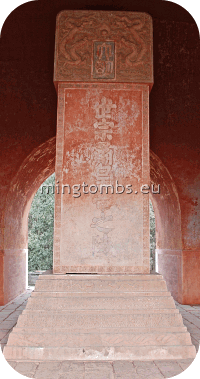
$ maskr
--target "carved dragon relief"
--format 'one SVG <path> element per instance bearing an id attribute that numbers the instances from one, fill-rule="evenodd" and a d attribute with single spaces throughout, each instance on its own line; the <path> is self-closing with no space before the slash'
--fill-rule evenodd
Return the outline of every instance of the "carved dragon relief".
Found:
<path id="1" fill-rule="evenodd" d="M 92 12 L 83 12 L 82 17 L 75 17 L 76 15 L 71 16 L 69 12 L 63 13 L 59 23 L 58 48 L 58 74 L 65 76 L 68 81 L 77 71 L 84 81 L 93 79 L 92 69 L 94 60 L 94 43 L 102 43 L 102 49 L 110 43 L 117 46 L 112 49 L 113 59 L 110 57 L 113 62 L 112 64 L 116 64 L 117 77 L 112 76 L 112 79 L 122 79 L 132 73 L 137 72 L 137 67 L 142 68 L 146 62 L 150 62 L 150 29 L 149 20 L 146 14 L 133 14 L 129 17 L 125 15 L 104 14 L 102 18 L 100 13 Z"/>
<path id="2" fill-rule="evenodd" d="M 128 31 L 129 31 L 129 40 L 124 37 L 121 38 L 121 44 L 122 50 L 119 55 L 122 57 L 121 63 L 124 58 L 124 60 L 125 66 L 134 67 L 132 66 L 143 64 L 144 62 L 143 58 L 147 50 L 146 44 L 143 38 L 139 35 L 138 31 L 144 28 L 145 21 L 144 17 L 143 20 L 139 19 L 131 20 L 127 17 L 122 17 L 117 23 L 124 29 Z M 126 47 L 132 51 L 130 53 L 126 55 L 126 51 L 123 47 Z"/>
<path id="3" fill-rule="evenodd" d="M 71 20 L 66 20 L 65 24 L 66 32 L 63 38 L 60 43 L 60 52 L 65 58 L 64 66 L 70 65 L 74 66 L 86 64 L 87 59 L 90 54 L 88 47 L 88 34 L 86 31 L 86 27 L 92 23 L 84 19 L 83 18 L 80 24 L 74 19 L 69 19 Z"/>

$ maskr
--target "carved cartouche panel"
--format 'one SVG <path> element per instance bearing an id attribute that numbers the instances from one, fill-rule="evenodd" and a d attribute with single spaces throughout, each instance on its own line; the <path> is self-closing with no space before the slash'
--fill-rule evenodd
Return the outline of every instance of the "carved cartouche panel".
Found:
<path id="1" fill-rule="evenodd" d="M 129 12 L 85 11 L 63 11 L 57 16 L 56 39 L 55 64 L 54 79 L 55 84 L 59 81 L 106 81 L 145 83 L 153 84 L 153 65 L 152 42 L 152 19 L 147 13 Z"/>

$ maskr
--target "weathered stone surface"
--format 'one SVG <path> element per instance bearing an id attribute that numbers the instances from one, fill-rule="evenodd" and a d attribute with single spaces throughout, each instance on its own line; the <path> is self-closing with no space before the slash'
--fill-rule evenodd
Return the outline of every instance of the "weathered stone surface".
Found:
<path id="1" fill-rule="evenodd" d="M 162 360 L 162 361 L 155 360 L 155 362 L 161 372 L 164 376 L 166 378 L 171 378 L 173 374 L 174 376 L 180 374 L 183 370 L 180 365 L 176 362 L 170 362 Z"/>
<path id="2" fill-rule="evenodd" d="M 181 367 L 181 365 L 187 365 L 189 360 L 180 360 L 174 361 L 167 361 L 171 367 L 170 373 L 166 369 L 165 373 L 161 371 L 159 367 L 160 361 L 149 362 L 145 361 L 124 361 L 96 362 L 91 363 L 86 361 L 84 362 L 66 361 L 56 362 L 56 365 L 49 362 L 49 368 L 41 362 L 28 363 L 30 365 L 37 365 L 38 376 L 41 378 L 43 373 L 44 378 L 48 377 L 52 378 L 57 376 L 61 379 L 92 379 L 98 378 L 109 379 L 133 379 L 161 379 L 171 377 L 178 374 L 177 365 Z M 22 362 L 10 361 L 8 362 L 14 369 L 17 364 L 18 372 L 24 375 L 26 373 L 26 376 L 36 378 L 36 373 L 33 377 L 31 372 L 25 372 L 28 367 L 27 362 Z"/>
<path id="3" fill-rule="evenodd" d="M 16 369 L 14 370 L 25 376 L 31 378 L 35 378 L 35 373 L 37 368 L 39 364 L 34 362 L 17 362 L 15 366 L 12 368 Z"/>
<path id="4" fill-rule="evenodd" d="M 9 329 L 5 330 L 4 329 L 0 330 L 0 339 L 2 339 L 6 336 L 9 331 Z"/>
<path id="5" fill-rule="evenodd" d="M 54 82 L 81 81 L 87 82 L 92 81 L 97 81 L 136 82 L 153 84 L 153 60 L 152 37 L 152 21 L 150 15 L 145 13 L 131 12 L 73 11 L 61 11 L 57 18 Z"/>
<path id="6" fill-rule="evenodd" d="M 183 371 L 185 370 L 192 364 L 193 360 L 194 359 L 186 359 L 184 360 L 179 360 L 178 363 L 181 367 Z"/>
<path id="7" fill-rule="evenodd" d="M 114 309 L 111 311 L 104 311 L 100 310 L 96 311 L 89 311 L 85 312 L 81 310 L 77 311 L 51 312 L 46 311 L 32 312 L 23 314 L 19 317 L 17 325 L 20 327 L 37 327 L 39 321 L 41 327 L 53 328 L 56 322 L 56 325 L 62 328 L 82 328 L 87 329 L 93 327 L 105 328 L 114 327 L 153 327 L 154 325 L 167 327 L 174 326 L 182 326 L 182 319 L 180 314 L 173 312 L 166 311 L 162 313 L 161 311 L 157 310 L 157 312 L 145 311 L 144 315 L 142 310 L 138 313 L 125 311 L 124 310 L 120 311 Z"/>
<path id="8" fill-rule="evenodd" d="M 102 348 L 98 346 L 88 348 L 50 347 L 31 347 L 11 346 L 7 345 L 4 349 L 4 353 L 7 359 L 26 360 L 42 360 L 46 361 L 59 360 L 97 360 L 138 360 L 136 359 L 154 360 L 156 356 L 159 359 L 175 359 L 193 358 L 196 353 L 195 349 L 193 345 L 187 346 L 155 346 L 147 346 L 115 347 L 106 347 Z"/>
<path id="9" fill-rule="evenodd" d="M 144 194 L 140 191 L 142 186 L 149 183 L 149 132 L 148 117 L 149 89 L 147 85 L 129 84 L 82 83 L 76 84 L 60 83 L 58 93 L 58 116 L 56 162 L 56 177 L 57 189 L 55 195 L 54 252 L 53 273 L 114 273 L 149 273 L 149 212 L 148 193 Z M 85 191 L 83 187 L 85 182 L 88 187 Z M 111 186 L 106 194 L 106 185 Z"/>
<path id="10" fill-rule="evenodd" d="M 15 361 L 11 361 L 7 360 L 8 364 L 13 368 L 15 368 L 17 364 L 17 362 Z"/>
<path id="11" fill-rule="evenodd" d="M 143 309 L 155 309 L 174 308 L 174 302 L 171 296 L 167 296 L 163 299 L 162 295 L 158 297 L 156 296 L 151 297 L 147 296 L 132 296 L 128 295 L 118 296 L 98 296 L 81 296 L 70 296 L 54 298 L 54 297 L 47 298 L 43 298 L 42 305 L 38 304 L 37 297 L 31 298 L 27 304 L 26 311 L 37 310 L 60 310 L 62 311 L 70 309 L 72 310 L 75 309 L 89 310 L 94 309 L 110 310 L 115 309 L 131 309 L 135 310 L 139 309 L 140 311 Z M 49 299 L 51 301 L 49 304 Z"/>
<path id="12" fill-rule="evenodd" d="M 42 346 L 47 347 L 49 346 L 62 347 L 66 346 L 71 347 L 79 347 L 86 346 L 84 347 L 103 346 L 108 346 L 112 345 L 113 347 L 120 346 L 145 346 L 152 345 L 150 346 L 175 345 L 191 345 L 190 337 L 188 333 L 162 333 L 157 332 L 144 334 L 131 331 L 128 335 L 125 331 L 116 333 L 116 330 L 105 333 L 104 330 L 98 333 L 89 331 L 84 333 L 77 333 L 77 331 L 70 333 L 66 331 L 60 332 L 35 334 L 35 332 L 30 332 L 26 330 L 22 333 L 22 328 L 15 328 L 10 337 L 8 342 L 12 345 L 21 346 L 33 346 L 38 347 Z"/>
<path id="13" fill-rule="evenodd" d="M 117 294 L 122 291 L 124 293 L 134 293 L 134 296 L 141 295 L 140 292 L 145 296 L 145 294 L 151 293 L 151 296 L 158 294 L 160 291 L 163 296 L 169 296 L 165 281 L 162 280 L 162 276 L 158 275 L 143 275 L 145 276 L 136 275 L 132 281 L 128 275 L 104 275 L 96 276 L 94 280 L 93 275 L 75 275 L 77 276 L 65 275 L 54 276 L 40 276 L 35 288 L 36 292 L 32 292 L 32 296 L 37 296 L 38 291 L 40 292 L 40 296 L 44 295 L 47 291 L 47 297 L 50 290 L 51 296 L 62 296 L 62 292 L 70 294 L 71 293 L 74 297 L 76 293 L 89 294 L 94 292 L 99 294 L 102 293 L 108 293 Z"/>
<path id="14" fill-rule="evenodd" d="M 149 78 L 142 71 L 146 70 L 152 73 L 152 27 L 149 15 L 137 13 L 126 14 L 122 13 L 82 11 L 64 12 L 58 16 L 56 43 L 55 84 L 58 80 L 58 114 L 56 145 L 56 182 L 54 240 L 54 273 L 149 273 L 149 217 L 148 194 L 141 193 L 142 185 L 149 185 L 149 129 L 148 116 L 149 94 Z M 86 52 L 77 52 L 83 45 Z M 137 33 L 144 27 L 143 36 Z M 131 49 L 135 50 L 128 53 L 126 49 Z M 118 83 L 111 83 L 114 78 Z M 129 80 L 135 83 L 126 84 Z"/>
<path id="15" fill-rule="evenodd" d="M 76 363 L 77 362 L 67 362 L 65 361 L 61 363 L 61 364 L 59 372 L 59 379 L 85 379 L 85 368 L 84 363 L 80 362 Z"/>
<path id="16" fill-rule="evenodd" d="M 95 378 L 98 379 L 114 379 L 114 373 L 113 375 L 112 365 L 108 363 L 86 363 L 85 366 L 85 374 L 86 378 L 91 379 Z"/>
<path id="17" fill-rule="evenodd" d="M 139 378 L 144 379 L 150 377 L 150 378 L 153 377 L 157 379 L 159 379 L 163 378 L 163 376 L 159 369 L 154 362 L 148 362 L 134 361 L 133 363 L 137 373 L 138 377 Z"/>
<path id="18" fill-rule="evenodd" d="M 61 366 L 61 363 L 59 362 L 41 362 L 37 370 L 35 375 L 35 379 L 55 379 L 53 378 L 58 379 L 59 377 L 59 370 Z"/>
<path id="19" fill-rule="evenodd" d="M 117 293 L 116 282 L 120 283 L 120 278 L 108 280 L 108 276 L 90 275 L 86 287 L 86 279 L 80 279 L 84 276 L 71 275 L 65 279 L 60 279 L 60 276 L 52 275 L 52 280 L 47 275 L 47 282 L 56 283 L 56 279 L 71 285 L 64 291 L 62 287 L 62 297 L 55 298 L 55 287 L 48 297 L 43 298 L 44 292 L 40 291 L 40 287 L 33 292 L 38 295 L 29 298 L 27 308 L 23 310 L 13 331 L 9 336 L 8 343 L 4 350 L 4 354 L 7 359 L 30 360 L 132 360 L 143 359 L 147 360 L 156 359 L 175 359 L 193 358 L 195 354 L 195 349 L 191 342 L 190 336 L 183 324 L 181 316 L 176 308 L 173 300 L 169 300 L 168 291 L 161 291 L 158 299 L 155 295 L 156 282 L 160 285 L 164 280 L 158 275 L 153 276 L 133 275 L 122 276 L 121 283 L 126 284 L 121 286 Z M 151 292 L 147 292 L 149 296 L 141 297 L 141 286 L 136 290 L 135 282 L 139 285 L 141 281 L 147 283 L 155 282 Z M 82 280 L 85 284 L 81 289 L 81 296 L 75 291 L 74 298 L 70 295 L 73 284 L 78 292 L 78 285 Z M 40 277 L 37 283 L 42 283 L 42 290 L 46 288 L 45 279 Z M 102 284 L 101 292 L 89 292 L 92 290 L 100 288 L 100 284 Z M 112 282 L 114 293 L 109 293 L 110 289 Z M 126 292 L 128 288 L 133 288 L 134 292 Z M 108 298 L 112 307 L 108 306 Z M 83 304 L 88 305 L 84 310 Z M 95 285 L 95 281 L 100 282 Z M 129 298 L 129 303 L 125 302 Z"/>
<path id="20" fill-rule="evenodd" d="M 138 375 L 134 366 L 132 362 L 116 361 L 117 362 L 113 362 L 113 367 L 114 375 L 115 379 L 137 379 L 138 377 Z"/>
<path id="21" fill-rule="evenodd" d="M 136 368 L 138 361 L 120 361 L 109 361 L 109 364 L 113 367 L 114 379 L 133 379 L 144 378 L 153 379 L 166 377 L 160 371 L 156 361 L 153 362 L 158 369 L 161 374 L 156 373 L 155 369 L 151 369 L 150 365 L 145 361 L 141 371 L 142 361 L 139 361 L 140 365 L 140 375 L 137 373 Z M 58 342 L 60 335 L 61 337 L 60 341 L 64 342 L 64 338 L 69 334 L 73 335 L 69 330 L 65 330 L 54 327 L 53 331 L 45 330 L 43 329 L 41 334 L 36 334 L 36 330 L 32 329 L 26 330 L 21 328 L 15 327 L 10 337 L 11 338 L 16 333 L 19 338 L 18 340 L 21 345 L 20 338 L 25 338 L 27 335 L 28 343 L 32 340 L 33 346 L 38 346 L 42 339 L 39 339 L 45 335 L 51 346 L 53 342 L 49 338 L 54 337 Z M 82 376 L 82 372 L 84 376 L 84 368 L 88 361 L 83 362 L 79 361 L 59 361 L 61 364 L 60 368 L 52 368 L 52 372 L 59 370 L 59 379 L 88 379 Z M 166 361 L 175 369 L 170 371 L 170 376 L 177 375 L 177 366 L 173 364 L 175 362 L 184 370 L 194 361 L 191 359 L 173 360 L 172 361 L 168 360 Z M 169 334 L 176 332 L 184 336 L 186 330 L 183 326 L 182 328 L 170 328 L 170 331 L 165 328 L 152 328 L 151 331 L 154 335 L 158 335 L 162 333 Z M 149 333 L 148 329 L 141 328 L 139 329 L 126 329 L 126 335 L 138 335 L 138 331 L 143 337 L 145 333 Z M 177 303 L 176 305 L 181 312 L 188 313 L 195 310 L 198 307 L 181 306 Z M 18 372 L 25 373 L 25 367 L 27 367 L 27 361 L 20 361 L 20 365 L 18 365 Z M 87 334 L 93 335 L 101 334 L 101 331 L 89 329 Z M 119 335 L 123 333 L 122 329 L 114 329 L 113 332 Z M 17 361 L 7 361 L 12 367 L 16 367 Z M 73 334 L 75 336 L 81 335 L 82 331 L 77 329 Z M 110 330 L 105 328 L 102 334 L 110 334 Z M 41 361 L 35 361 L 31 362 L 38 365 L 39 368 Z M 191 332 L 191 337 L 195 336 L 196 330 Z M 28 378 L 31 375 L 27 373 Z M 99 361 L 95 361 L 96 365 Z"/>

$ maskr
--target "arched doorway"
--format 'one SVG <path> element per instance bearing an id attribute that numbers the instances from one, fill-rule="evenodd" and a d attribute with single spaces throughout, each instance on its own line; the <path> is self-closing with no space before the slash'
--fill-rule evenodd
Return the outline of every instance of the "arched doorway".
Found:
<path id="1" fill-rule="evenodd" d="M 27 267 L 28 241 L 28 216 L 33 198 L 39 187 L 55 170 L 55 152 L 56 148 L 55 137 L 54 137 L 39 146 L 24 160 L 10 185 L 10 189 L 7 196 L 4 215 L 4 243 L 2 251 L 1 279 L 2 283 L 0 297 L 0 305 L 4 305 L 26 290 L 28 283 Z"/>
<path id="2" fill-rule="evenodd" d="M 4 235 L 3 266 L 3 282 L 1 300 L 2 305 L 10 301 L 21 293 L 25 291 L 27 283 L 27 264 L 28 242 L 28 216 L 33 198 L 38 189 L 41 185 L 55 170 L 55 158 L 56 140 L 55 137 L 41 145 L 30 154 L 22 164 L 10 186 L 10 190 L 7 197 L 6 208 L 4 215 Z M 155 154 L 151 152 L 151 178 L 152 184 L 161 184 L 161 191 L 160 195 L 152 194 L 150 195 L 155 213 L 156 225 L 156 250 L 159 273 L 163 274 L 169 289 L 176 300 L 182 303 L 182 259 L 181 214 L 178 196 L 173 180 L 165 166 Z"/>

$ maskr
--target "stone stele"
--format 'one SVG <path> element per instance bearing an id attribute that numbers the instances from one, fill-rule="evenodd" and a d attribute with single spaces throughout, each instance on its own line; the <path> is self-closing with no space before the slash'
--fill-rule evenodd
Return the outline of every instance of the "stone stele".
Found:
<path id="1" fill-rule="evenodd" d="M 150 16 L 144 13 L 104 12 L 82 11 L 65 11 L 58 14 L 57 23 L 54 83 L 58 91 L 58 116 L 57 131 L 55 217 L 54 252 L 54 273 L 149 273 L 149 195 L 141 193 L 141 186 L 149 183 L 149 124 L 148 120 L 149 90 L 153 83 L 152 46 L 152 22 Z M 88 184 L 83 190 L 83 183 Z M 76 189 L 74 195 L 73 184 Z"/>
<path id="2" fill-rule="evenodd" d="M 196 352 L 189 334 L 161 275 L 150 275 L 149 240 L 149 192 L 141 193 L 141 187 L 149 184 L 149 93 L 153 83 L 152 42 L 152 19 L 147 13 L 126 12 L 62 11 L 57 18 L 54 81 L 58 94 L 57 148 L 56 153 L 56 178 L 53 275 L 40 275 L 26 307 L 9 337 L 4 353 L 7 359 L 38 361 L 63 360 L 138 360 L 195 358 Z"/>

